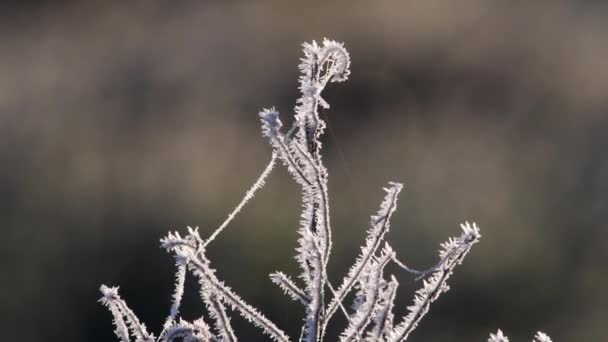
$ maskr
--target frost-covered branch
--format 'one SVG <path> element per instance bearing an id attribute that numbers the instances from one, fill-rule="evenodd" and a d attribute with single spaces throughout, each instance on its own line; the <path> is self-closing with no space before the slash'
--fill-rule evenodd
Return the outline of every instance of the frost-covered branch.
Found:
<path id="1" fill-rule="evenodd" d="M 450 289 L 446 282 L 452 274 L 456 266 L 459 265 L 470 250 L 473 244 L 477 243 L 480 237 L 479 230 L 475 224 L 471 225 L 468 223 L 461 224 L 462 234 L 457 238 L 450 238 L 447 242 L 443 243 L 439 254 L 440 258 L 443 262 L 441 267 L 435 271 L 429 279 L 423 281 L 423 287 L 416 292 L 413 305 L 408 307 L 409 312 L 400 324 L 392 330 L 387 341 L 395 342 L 406 340 L 408 336 L 417 326 L 420 321 L 427 313 L 431 304 L 443 293 Z"/>
<path id="2" fill-rule="evenodd" d="M 294 139 L 288 140 L 280 133 L 281 123 L 278 117 L 278 112 L 273 109 L 265 110 L 260 113 L 263 132 L 270 140 L 275 151 L 283 161 L 292 176 L 302 187 L 303 208 L 299 232 L 300 236 L 297 259 L 302 270 L 301 278 L 305 281 L 306 308 L 305 341 L 318 341 L 321 337 L 321 326 L 324 318 L 325 300 L 326 269 L 331 249 L 331 231 L 327 180 L 328 174 L 321 158 L 321 138 L 326 124 L 319 116 L 319 106 L 329 108 L 327 103 L 320 95 L 329 81 L 344 81 L 348 77 L 350 61 L 348 54 L 341 44 L 324 39 L 322 46 L 316 43 L 304 44 L 304 57 L 299 67 L 302 74 L 300 78 L 300 90 L 302 95 L 297 102 L 295 118 L 298 129 Z"/>
<path id="3" fill-rule="evenodd" d="M 393 250 L 387 245 L 382 252 L 381 256 L 372 258 L 371 262 L 367 264 L 359 279 L 355 313 L 349 318 L 349 325 L 346 330 L 342 333 L 340 342 L 360 341 L 366 327 L 371 321 L 373 317 L 373 313 L 379 309 L 379 302 L 381 289 L 384 285 L 383 274 L 384 267 L 390 262 L 394 255 Z"/>
<path id="4" fill-rule="evenodd" d="M 201 318 L 193 323 L 181 320 L 181 321 L 170 326 L 166 331 L 164 335 L 159 341 L 168 342 L 175 341 L 176 339 L 180 339 L 184 342 L 220 342 L 215 336 L 211 334 L 209 327 Z"/>
<path id="5" fill-rule="evenodd" d="M 116 328 L 115 333 L 123 342 L 129 342 L 129 331 L 134 338 L 136 342 L 149 342 L 154 341 L 154 336 L 148 333 L 144 324 L 139 321 L 137 317 L 127 305 L 120 297 L 118 293 L 118 287 L 108 287 L 103 285 L 99 288 L 104 296 L 100 299 L 101 303 L 108 307 L 113 315 Z"/>
<path id="6" fill-rule="evenodd" d="M 179 312 L 179 308 L 183 296 L 185 283 L 186 274 L 187 270 L 186 265 L 187 260 L 181 258 L 177 258 L 176 263 L 177 268 L 176 277 L 176 282 L 175 291 L 173 295 L 173 302 L 170 311 L 170 313 L 165 322 L 163 332 L 161 332 L 160 337 L 162 337 L 164 333 L 168 328 L 172 326 Z"/>
<path id="7" fill-rule="evenodd" d="M 180 238 L 177 233 L 171 233 L 161 241 L 164 248 L 175 253 L 178 256 L 187 260 L 188 267 L 199 279 L 201 286 L 201 291 L 203 291 L 211 296 L 216 296 L 221 301 L 229 305 L 232 309 L 237 311 L 246 319 L 260 328 L 275 341 L 289 341 L 288 336 L 271 321 L 254 308 L 248 304 L 215 276 L 215 270 L 210 267 L 210 263 L 204 253 L 201 240 L 197 230 L 190 229 L 189 234 L 184 238 Z M 182 239 L 182 243 L 178 242 Z"/>
<path id="8" fill-rule="evenodd" d="M 202 286 L 201 292 L 203 299 L 207 305 L 208 310 L 211 315 L 215 320 L 216 324 L 216 329 L 221 340 L 225 342 L 236 342 L 237 338 L 231 325 L 229 317 L 227 316 L 224 304 L 219 300 L 217 295 L 211 290 L 207 290 Z"/>
<path id="9" fill-rule="evenodd" d="M 276 272 L 269 275 L 272 282 L 278 285 L 287 294 L 294 300 L 299 301 L 305 305 L 309 305 L 308 304 L 310 300 L 307 296 L 305 292 L 298 287 L 288 276 L 281 272 Z"/>
<path id="10" fill-rule="evenodd" d="M 326 324 L 338 308 L 339 303 L 341 303 L 355 284 L 362 272 L 368 265 L 384 238 L 390 227 L 390 218 L 396 209 L 398 196 L 404 186 L 400 183 L 390 182 L 388 188 L 384 188 L 386 194 L 376 215 L 371 216 L 370 227 L 367 234 L 366 243 L 355 263 L 350 269 L 342 284 L 337 291 L 337 295 L 332 300 L 328 307 Z"/>
<path id="11" fill-rule="evenodd" d="M 374 328 L 370 331 L 368 333 L 365 340 L 371 342 L 380 341 L 384 341 L 387 335 L 392 329 L 394 316 L 392 312 L 398 284 L 397 280 L 392 276 L 390 282 L 382 289 L 381 289 L 377 303 L 378 309 L 373 320 L 374 324 Z"/>
<path id="12" fill-rule="evenodd" d="M 204 243 L 203 247 L 205 247 L 211 242 L 223 231 L 242 209 L 248 201 L 252 199 L 257 191 L 264 186 L 266 178 L 269 176 L 276 163 L 277 156 L 274 152 L 271 159 L 263 171 L 239 203 L 228 216 L 226 220 L 222 223 Z"/>

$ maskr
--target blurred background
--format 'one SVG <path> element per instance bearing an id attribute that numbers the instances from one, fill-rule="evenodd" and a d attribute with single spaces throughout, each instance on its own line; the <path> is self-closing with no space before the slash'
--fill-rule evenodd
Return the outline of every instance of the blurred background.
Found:
<path id="1" fill-rule="evenodd" d="M 345 273 L 362 245 L 369 218 L 383 198 L 382 186 L 392 179 L 406 183 L 389 238 L 402 259 L 418 269 L 436 263 L 439 242 L 459 233 L 458 223 L 472 219 L 480 225 L 483 237 L 450 282 L 452 290 L 439 299 L 413 335 L 411 341 L 483 341 L 499 327 L 515 341 L 529 339 L 538 328 L 559 341 L 597 341 L 606 337 L 608 266 L 608 158 L 608 4 L 603 1 L 554 1 L 444 0 L 296 2 L 274 1 L 152 1 L 4 1 L 0 6 L 0 233 L 0 325 L 5 341 L 115 341 L 110 313 L 98 303 L 100 284 L 120 285 L 123 297 L 153 332 L 158 333 L 169 309 L 174 274 L 173 259 L 158 246 L 165 232 L 198 225 L 204 237 L 220 224 L 269 161 L 271 150 L 259 130 L 258 110 L 275 105 L 288 123 L 297 97 L 297 66 L 302 42 L 325 37 L 344 42 L 352 57 L 352 74 L 348 82 L 330 85 L 323 96 L 333 107 L 325 112 L 332 130 L 325 135 L 325 159 L 330 172 L 330 193 L 335 242 L 330 277 L 335 284 Z M 303 311 L 268 280 L 268 273 L 278 270 L 297 275 L 294 251 L 300 204 L 298 189 L 282 167 L 275 168 L 266 186 L 208 250 L 219 277 L 293 336 L 298 336 Z M 183 317 L 192 319 L 205 312 L 195 279 L 188 280 Z M 402 315 L 419 285 L 413 278 L 392 267 L 401 282 L 397 315 Z M 233 321 L 243 341 L 265 341 L 260 332 L 235 315 Z"/>

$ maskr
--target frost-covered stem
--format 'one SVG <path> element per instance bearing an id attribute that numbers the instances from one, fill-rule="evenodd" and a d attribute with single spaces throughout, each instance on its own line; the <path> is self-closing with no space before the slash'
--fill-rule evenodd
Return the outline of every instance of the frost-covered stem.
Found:
<path id="1" fill-rule="evenodd" d="M 321 94 L 326 84 L 330 81 L 344 81 L 348 77 L 350 61 L 348 54 L 341 44 L 325 39 L 321 47 L 314 41 L 310 44 L 304 44 L 304 57 L 299 67 L 302 74 L 300 78 L 300 89 L 302 96 L 298 101 L 296 108 L 296 121 L 299 126 L 297 137 L 298 142 L 306 147 L 306 151 L 298 151 L 313 165 L 312 169 L 316 179 L 316 190 L 318 191 L 320 203 L 314 202 L 314 206 L 320 206 L 319 212 L 322 224 L 320 236 L 323 240 L 322 249 L 324 267 L 326 267 L 331 249 L 331 233 L 327 189 L 327 173 L 322 164 L 320 151 L 321 147 L 320 137 L 324 131 L 325 123 L 319 117 L 318 109 L 319 105 L 327 108 L 328 104 L 321 98 Z M 325 63 L 331 63 L 331 67 L 324 67 Z M 296 148 L 300 149 L 300 145 L 296 142 Z"/>
<path id="2" fill-rule="evenodd" d="M 180 258 L 176 261 L 177 266 L 176 277 L 176 284 L 175 291 L 173 295 L 173 302 L 171 307 L 169 316 L 167 318 L 163 327 L 163 331 L 160 333 L 159 338 L 162 338 L 166 330 L 174 323 L 179 311 L 179 309 L 183 295 L 185 283 L 186 273 L 187 272 L 186 261 Z"/>
<path id="3" fill-rule="evenodd" d="M 300 89 L 303 96 L 298 100 L 299 104 L 296 108 L 296 119 L 300 127 L 298 134 L 298 139 L 307 149 L 306 153 L 299 151 L 312 164 L 320 197 L 321 203 L 314 204 L 321 207 L 320 212 L 323 222 L 322 226 L 323 250 L 323 264 L 327 265 L 331 247 L 331 232 L 329 220 L 329 211 L 327 195 L 327 173 L 322 164 L 321 155 L 321 144 L 320 139 L 326 124 L 320 119 L 318 109 L 320 101 L 324 107 L 328 107 L 327 103 L 320 97 L 325 85 L 338 73 L 332 68 L 323 68 L 324 63 L 331 60 L 329 50 L 343 51 L 343 55 L 334 57 L 342 59 L 346 69 L 349 65 L 348 56 L 341 45 L 325 40 L 321 48 L 315 42 L 304 45 L 305 58 L 300 66 L 300 70 L 303 74 L 300 80 Z M 296 148 L 300 149 L 300 145 L 296 144 Z"/>
<path id="4" fill-rule="evenodd" d="M 205 282 L 210 284 L 214 288 L 217 293 L 221 295 L 222 300 L 226 302 L 243 315 L 247 319 L 260 327 L 276 341 L 290 341 L 286 334 L 273 323 L 257 311 L 243 301 L 239 296 L 234 293 L 227 287 L 218 281 L 209 269 L 207 269 L 198 261 L 192 261 L 189 265 L 193 267 L 195 271 Z"/>
<path id="5" fill-rule="evenodd" d="M 324 286 L 328 282 L 325 262 L 328 249 L 327 239 L 328 235 L 327 227 L 328 219 L 323 209 L 318 208 L 319 202 L 314 201 L 309 204 L 312 208 L 313 215 L 310 220 L 309 234 L 313 245 L 313 250 L 308 252 L 313 254 L 312 258 L 304 261 L 307 263 L 314 263 L 313 272 L 310 273 L 311 281 L 307 286 L 308 296 L 312 299 L 308 304 L 308 314 L 306 326 L 307 333 L 306 337 L 308 342 L 319 341 L 321 334 L 319 327 L 323 318 L 325 295 Z M 324 236 L 325 240 L 322 248 L 320 245 L 319 235 Z M 322 207 L 327 205 L 326 199 L 320 201 Z M 323 192 L 317 192 L 317 196 L 313 195 L 313 198 L 318 198 L 320 193 L 323 198 Z M 321 225 L 321 231 L 318 231 L 319 221 L 324 221 Z M 322 185 L 317 182 L 317 186 Z"/>
<path id="6" fill-rule="evenodd" d="M 211 342 L 216 342 L 220 340 L 214 336 L 211 332 L 209 325 L 205 322 L 203 318 L 202 317 L 191 323 L 193 324 L 191 324 L 194 328 L 198 330 L 204 339 L 205 342 L 205 338 Z"/>
<path id="7" fill-rule="evenodd" d="M 258 190 L 264 186 L 266 178 L 268 177 L 275 165 L 277 157 L 276 153 L 273 153 L 271 159 L 263 171 L 239 203 L 229 215 L 226 219 L 213 233 L 203 244 L 203 248 L 207 246 L 211 242 L 222 232 L 241 210 L 250 199 L 253 198 L 257 190 Z"/>
<path id="8" fill-rule="evenodd" d="M 423 280 L 423 287 L 416 292 L 413 306 L 408 307 L 409 313 L 399 325 L 391 332 L 388 340 L 391 342 L 405 341 L 410 333 L 416 328 L 421 319 L 425 316 L 428 311 L 430 306 L 440 295 L 448 290 L 447 280 L 451 275 L 456 266 L 460 264 L 471 248 L 480 238 L 479 230 L 475 224 L 471 225 L 466 223 L 461 225 L 463 232 L 459 238 L 449 240 L 441 246 L 444 248 L 440 251 L 440 258 L 445 260 L 442 266 L 437 270 L 433 274 L 428 281 Z"/>
<path id="9" fill-rule="evenodd" d="M 374 319 L 375 325 L 371 332 L 369 332 L 366 341 L 371 342 L 381 341 L 382 338 L 392 329 L 393 319 L 393 315 L 392 311 L 398 285 L 397 280 L 391 276 L 391 280 L 382 292 L 381 297 L 382 302 L 379 305 L 379 309 Z"/>
<path id="10" fill-rule="evenodd" d="M 340 340 L 347 342 L 360 340 L 364 330 L 369 323 L 374 307 L 373 303 L 377 300 L 378 291 L 372 291 L 372 296 L 368 299 L 371 303 L 366 307 L 366 309 L 356 321 L 352 321 L 348 328 L 348 335 L 344 337 Z M 378 281 L 381 279 L 377 279 L 377 282 L 373 284 L 375 288 L 378 287 Z"/>
<path id="11" fill-rule="evenodd" d="M 377 307 L 383 270 L 387 263 L 392 259 L 394 252 L 388 247 L 383 251 L 383 255 L 379 257 L 377 261 L 374 261 L 370 264 L 366 273 L 369 273 L 367 281 L 361 283 L 361 293 L 363 291 L 364 301 L 350 320 L 350 324 L 342 335 L 341 342 L 359 341 L 366 327 L 370 323 L 373 311 L 378 309 Z"/>
<path id="12" fill-rule="evenodd" d="M 542 332 L 538 331 L 537 334 L 536 334 L 533 342 L 552 342 L 551 338 L 549 336 Z"/>
<path id="13" fill-rule="evenodd" d="M 152 342 L 154 339 L 152 335 L 148 334 L 144 324 L 140 323 L 137 317 L 132 310 L 128 307 L 124 301 L 118 301 L 117 304 L 125 317 L 127 322 L 129 325 L 132 334 L 136 339 L 136 341 L 148 342 Z"/>
<path id="14" fill-rule="evenodd" d="M 430 306 L 446 289 L 442 288 L 449 277 L 449 273 L 444 271 L 438 271 L 438 276 L 434 281 L 434 286 L 432 286 L 423 293 L 424 294 L 419 303 L 416 303 L 415 306 L 409 307 L 414 310 L 407 317 L 403 324 L 394 329 L 393 334 L 391 334 L 389 341 L 393 342 L 400 341 L 405 341 L 409 335 L 417 326 L 421 319 L 425 316 L 428 311 Z"/>
<path id="15" fill-rule="evenodd" d="M 203 288 L 201 292 L 202 292 L 204 300 L 207 303 L 210 314 L 215 319 L 216 323 L 216 329 L 218 332 L 220 337 L 223 342 L 236 342 L 237 339 L 230 323 L 230 320 L 227 315 L 224 306 L 216 295 L 211 291 L 205 291 Z"/>
<path id="16" fill-rule="evenodd" d="M 115 304 L 115 300 L 108 295 L 107 292 L 108 291 L 114 290 L 114 288 L 109 288 L 102 284 L 101 291 L 105 294 L 101 301 L 106 306 L 107 306 L 113 316 L 113 322 L 116 328 L 114 333 L 120 338 L 122 342 L 130 342 L 129 333 L 127 326 L 124 320 L 124 317 L 119 307 Z"/>
<path id="17" fill-rule="evenodd" d="M 398 196 L 403 186 L 401 183 L 389 182 L 390 187 L 386 189 L 387 193 L 382 203 L 378 214 L 372 217 L 367 239 L 366 244 L 356 262 L 351 269 L 329 305 L 327 310 L 324 331 L 327 323 L 337 309 L 339 305 L 354 286 L 362 272 L 369 264 L 380 245 L 385 235 L 388 231 L 390 227 L 390 218 L 396 209 Z"/>
<path id="18" fill-rule="evenodd" d="M 200 280 L 201 286 L 209 289 L 216 294 L 221 301 L 225 302 L 240 313 L 245 318 L 259 327 L 274 340 L 286 342 L 289 341 L 288 336 L 273 323 L 255 309 L 245 302 L 229 288 L 219 281 L 215 275 L 213 270 L 209 267 L 209 262 L 204 255 L 204 250 L 198 248 L 193 249 L 191 245 L 187 243 L 180 246 L 176 242 L 175 235 L 171 234 L 163 240 L 164 247 L 171 246 L 169 248 L 181 256 L 188 259 L 188 266 Z M 191 230 L 190 238 L 198 239 L 197 232 Z"/>
<path id="19" fill-rule="evenodd" d="M 328 192 L 327 185 L 327 172 L 324 166 L 323 166 L 320 154 L 318 155 L 316 160 L 313 161 L 310 156 L 313 154 L 304 152 L 299 144 L 294 144 L 294 147 L 300 156 L 308 162 L 314 175 L 314 188 L 318 189 L 318 201 L 312 203 L 316 208 L 321 207 L 314 212 L 321 216 L 322 225 L 323 229 L 320 233 L 324 238 L 322 250 L 324 267 L 326 267 L 328 262 L 331 249 L 331 235 Z M 313 220 L 312 224 L 316 224 L 315 220 Z M 314 229 L 316 233 L 316 227 Z"/>
<path id="20" fill-rule="evenodd" d="M 117 336 L 124 341 L 129 342 L 128 336 L 130 331 L 132 336 L 136 339 L 137 342 L 151 342 L 154 340 L 154 336 L 148 333 L 144 324 L 142 324 L 134 313 L 120 297 L 118 293 L 118 287 L 109 287 L 102 285 L 99 290 L 104 294 L 100 301 L 109 308 L 114 317 L 114 321 L 117 328 L 116 331 Z"/>
<path id="21" fill-rule="evenodd" d="M 435 265 L 425 270 L 420 271 L 418 270 L 414 270 L 408 267 L 404 264 L 395 258 L 394 260 L 398 266 L 412 273 L 417 274 L 416 281 L 424 278 L 428 275 L 437 271 L 452 257 L 459 251 L 457 250 L 452 250 L 447 254 Z"/>
<path id="22" fill-rule="evenodd" d="M 393 262 L 402 269 L 409 273 L 415 274 L 419 276 L 421 275 L 424 276 L 433 271 L 436 270 L 439 265 L 440 264 L 438 264 L 427 270 L 421 271 L 413 269 L 409 267 L 404 263 L 399 260 L 395 255 L 393 258 Z"/>
<path id="23" fill-rule="evenodd" d="M 272 108 L 262 110 L 259 114 L 262 124 L 263 134 L 269 138 L 270 142 L 274 149 L 273 155 L 277 155 L 281 158 L 296 181 L 305 188 L 312 186 L 313 182 L 309 179 L 309 175 L 306 174 L 306 170 L 300 165 L 291 151 L 288 145 L 292 145 L 295 144 L 281 134 L 280 129 L 282 124 L 279 118 L 279 112 Z"/>
<path id="24" fill-rule="evenodd" d="M 158 339 L 159 342 L 174 342 L 175 339 L 180 338 L 185 342 L 220 342 L 217 338 L 211 334 L 209 326 L 201 319 L 200 319 L 192 323 L 187 322 L 183 320 L 167 329 L 163 337 Z"/>
<path id="25" fill-rule="evenodd" d="M 303 271 L 303 278 L 306 282 L 306 292 L 310 300 L 307 307 L 306 340 L 311 342 L 320 340 L 319 325 L 323 319 L 324 303 L 324 286 L 326 282 L 326 270 L 331 248 L 331 234 L 327 185 L 327 172 L 322 163 L 320 138 L 326 124 L 319 118 L 318 105 L 328 107 L 327 103 L 320 96 L 323 89 L 330 80 L 340 81 L 345 80 L 348 75 L 349 60 L 346 51 L 340 44 L 325 40 L 322 47 L 316 44 L 304 44 L 305 57 L 299 67 L 302 73 L 300 80 L 300 88 L 302 95 L 296 107 L 296 122 L 299 128 L 295 139 L 287 145 L 279 132 L 280 124 L 277 111 L 267 110 L 261 112 L 264 134 L 268 136 L 295 179 L 303 186 L 304 200 L 304 207 L 301 232 L 302 238 L 299 258 Z"/>
<path id="26" fill-rule="evenodd" d="M 333 296 L 337 296 L 337 292 L 329 280 L 329 278 L 326 273 L 325 277 L 326 279 L 326 283 L 331 292 Z M 339 306 L 340 308 L 343 313 L 348 320 L 349 315 L 348 314 L 341 301 L 339 304 Z"/>
<path id="27" fill-rule="evenodd" d="M 306 332 L 306 341 L 308 342 L 319 341 L 320 335 L 319 323 L 322 317 L 324 306 L 324 298 L 325 272 L 321 252 L 318 248 L 314 247 L 311 252 L 314 254 L 312 261 L 317 265 L 313 266 L 314 271 L 311 275 L 312 277 L 311 282 L 307 285 L 308 295 L 311 299 L 308 305 L 307 311 Z"/>
<path id="28" fill-rule="evenodd" d="M 205 247 L 211 242 L 224 230 L 247 203 L 247 202 L 253 198 L 256 192 L 264 186 L 266 180 L 276 164 L 277 157 L 277 153 L 273 151 L 271 159 L 266 166 L 260 175 L 239 203 L 228 216 L 224 222 L 220 225 L 204 243 L 203 247 Z M 291 139 L 298 126 L 294 124 L 290 129 L 285 136 L 285 142 L 289 142 Z"/>
<path id="29" fill-rule="evenodd" d="M 288 276 L 281 272 L 276 272 L 269 275 L 272 282 L 278 285 L 286 293 L 293 299 L 299 301 L 305 305 L 309 304 L 310 300 L 304 291 L 299 288 Z"/>
<path id="30" fill-rule="evenodd" d="M 293 146 L 298 158 L 305 166 L 307 174 L 312 174 L 313 178 L 311 188 L 304 188 L 304 204 L 306 208 L 304 212 L 304 223 L 308 225 L 306 234 L 311 241 L 314 251 L 305 251 L 305 246 L 302 257 L 305 273 L 305 279 L 311 279 L 307 285 L 308 297 L 312 299 L 308 303 L 307 313 L 306 334 L 307 341 L 318 341 L 320 337 L 319 325 L 323 315 L 324 305 L 324 285 L 327 281 L 326 274 L 327 263 L 329 255 L 331 239 L 327 190 L 327 174 L 320 158 L 320 154 L 316 154 L 317 159 L 313 161 L 313 155 L 311 151 L 303 151 L 298 143 L 294 141 Z M 315 255 L 310 259 L 305 256 L 311 254 Z M 318 146 L 317 142 L 313 145 Z"/>

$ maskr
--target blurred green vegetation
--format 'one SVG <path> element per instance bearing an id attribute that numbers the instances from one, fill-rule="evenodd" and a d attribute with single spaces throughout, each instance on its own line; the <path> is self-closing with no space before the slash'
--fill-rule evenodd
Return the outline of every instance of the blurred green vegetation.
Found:
<path id="1" fill-rule="evenodd" d="M 389 239 L 402 258 L 417 268 L 434 263 L 439 243 L 458 232 L 458 222 L 476 220 L 484 236 L 454 277 L 451 291 L 440 299 L 412 337 L 411 341 L 483 341 L 500 326 L 513 340 L 528 339 L 539 328 L 558 341 L 601 340 L 608 315 L 607 281 L 608 163 L 608 7 L 601 1 L 536 1 L 462 0 L 254 2 L 155 1 L 114 1 L 8 2 L 0 6 L 0 228 L 5 241 L 1 250 L 0 319 L 5 341 L 112 341 L 111 315 L 97 303 L 99 284 L 120 285 L 123 296 L 152 330 L 158 332 L 169 306 L 173 277 L 172 258 L 157 247 L 166 230 L 197 226 L 208 235 L 240 199 L 270 158 L 270 149 L 260 133 L 257 111 L 275 104 L 288 122 L 297 96 L 297 67 L 301 42 L 327 37 L 344 42 L 352 57 L 352 75 L 348 83 L 330 86 L 324 97 L 333 106 L 326 113 L 332 130 L 325 138 L 335 241 L 331 267 L 335 283 L 346 272 L 363 240 L 367 223 L 382 197 L 381 187 L 393 179 L 406 184 Z M 266 186 L 210 249 L 210 256 L 223 279 L 295 337 L 302 311 L 269 282 L 267 274 L 277 269 L 296 275 L 294 252 L 300 203 L 297 189 L 282 168 L 275 169 Z M 193 280 L 186 293 L 185 316 L 191 318 L 204 311 Z M 419 284 L 395 269 L 401 280 L 399 315 Z M 244 341 L 263 340 L 260 334 L 237 317 L 233 318 Z"/>

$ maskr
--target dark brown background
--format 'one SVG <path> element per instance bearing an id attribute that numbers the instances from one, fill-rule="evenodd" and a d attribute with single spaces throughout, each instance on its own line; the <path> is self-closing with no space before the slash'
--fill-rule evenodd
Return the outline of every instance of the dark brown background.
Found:
<path id="1" fill-rule="evenodd" d="M 558 341 L 598 341 L 605 337 L 605 323 L 608 318 L 607 280 L 608 164 L 608 6 L 602 1 L 519 1 L 445 0 L 294 2 L 278 1 L 149 1 L 4 1 L 0 7 L 0 225 L 3 241 L 0 251 L 0 323 L 3 341 L 114 341 L 110 314 L 97 303 L 99 284 L 120 285 L 122 294 L 156 334 L 168 311 L 173 277 L 172 258 L 157 247 L 166 230 L 197 226 L 207 236 L 222 220 L 269 160 L 270 150 L 260 133 L 256 111 L 275 104 L 288 120 L 296 99 L 300 42 L 326 37 L 344 42 L 352 57 L 352 79 L 329 87 L 324 98 L 333 106 L 327 113 L 334 132 L 325 137 L 326 162 L 329 168 L 335 245 L 331 266 L 334 283 L 345 273 L 363 240 L 369 216 L 382 198 L 381 186 L 391 179 L 406 183 L 390 237 L 393 247 L 415 268 L 434 263 L 439 242 L 458 232 L 458 222 L 476 220 L 484 237 L 452 279 L 452 290 L 441 298 L 411 337 L 412 341 L 486 341 L 488 334 L 501 326 L 513 341 L 530 339 L 536 329 L 544 330 Z M 221 278 L 295 337 L 303 311 L 268 281 L 267 273 L 279 269 L 295 275 L 294 251 L 299 204 L 298 190 L 282 168 L 277 168 L 261 192 L 208 251 Z M 184 317 L 192 319 L 204 311 L 194 281 L 188 283 Z M 395 269 L 401 280 L 398 314 L 402 313 L 418 283 Z M 263 340 L 257 330 L 234 318 L 243 341 Z"/>

